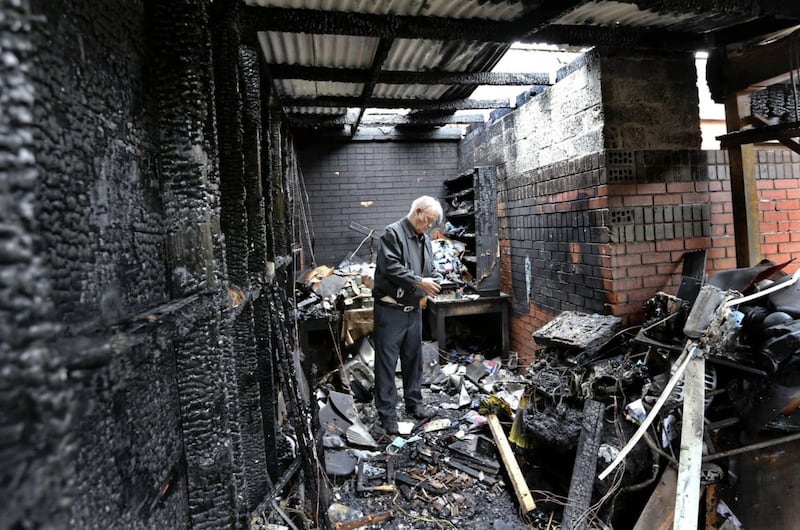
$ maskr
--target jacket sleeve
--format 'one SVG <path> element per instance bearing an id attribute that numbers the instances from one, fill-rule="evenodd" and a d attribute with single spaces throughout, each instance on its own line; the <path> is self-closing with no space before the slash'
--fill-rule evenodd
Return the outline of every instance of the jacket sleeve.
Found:
<path id="1" fill-rule="evenodd" d="M 384 261 L 382 268 L 387 279 L 397 286 L 405 289 L 411 292 L 416 288 L 415 284 L 421 281 L 422 277 L 414 273 L 414 271 L 406 267 L 406 263 L 403 257 L 403 249 L 399 234 L 394 230 L 386 230 L 381 238 L 381 248 L 376 259 Z"/>

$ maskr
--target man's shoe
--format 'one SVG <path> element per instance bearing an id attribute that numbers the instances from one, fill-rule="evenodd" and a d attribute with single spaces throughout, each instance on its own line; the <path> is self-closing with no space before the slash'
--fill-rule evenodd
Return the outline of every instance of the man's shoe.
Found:
<path id="1" fill-rule="evenodd" d="M 427 419 L 435 415 L 435 411 L 434 410 L 421 404 L 418 404 L 414 406 L 406 409 L 406 413 L 413 418 L 418 420 Z"/>
<path id="2" fill-rule="evenodd" d="M 397 419 L 395 416 L 387 416 L 385 417 L 381 417 L 380 422 L 384 430 L 388 434 L 399 434 L 399 431 Z"/>

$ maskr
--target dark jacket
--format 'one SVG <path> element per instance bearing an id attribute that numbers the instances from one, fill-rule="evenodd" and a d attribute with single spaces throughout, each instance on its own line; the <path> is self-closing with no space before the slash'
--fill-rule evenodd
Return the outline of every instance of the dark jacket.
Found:
<path id="1" fill-rule="evenodd" d="M 416 305 L 425 294 L 422 290 L 415 287 L 414 283 L 420 282 L 423 277 L 430 277 L 434 276 L 431 242 L 427 235 L 417 235 L 410 221 L 405 217 L 400 220 L 387 226 L 383 235 L 380 240 L 376 261 L 376 267 L 373 290 L 373 297 L 377 300 L 387 295 L 393 298 L 402 305 Z M 420 237 L 424 242 L 424 261 L 420 265 L 420 255 L 419 251 Z M 416 273 L 421 269 L 423 274 Z"/>

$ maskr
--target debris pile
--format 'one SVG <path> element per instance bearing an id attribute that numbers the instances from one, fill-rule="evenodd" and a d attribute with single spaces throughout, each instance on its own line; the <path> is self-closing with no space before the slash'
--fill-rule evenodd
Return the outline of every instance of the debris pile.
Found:
<path id="1" fill-rule="evenodd" d="M 322 381 L 317 390 L 320 423 L 323 433 L 326 472 L 333 482 L 329 516 L 336 528 L 357 528 L 352 524 L 373 524 L 379 520 L 387 520 L 385 528 L 421 529 L 455 525 L 464 528 L 497 528 L 520 529 L 528 528 L 519 517 L 516 503 L 506 487 L 505 473 L 496 443 L 488 429 L 489 417 L 499 418 L 508 428 L 523 393 L 524 383 L 520 376 L 504 368 L 499 359 L 485 359 L 476 354 L 471 356 L 470 363 L 441 362 L 437 343 L 424 342 L 423 398 L 426 404 L 434 406 L 435 415 L 420 421 L 406 416 L 400 407 L 400 436 L 389 436 L 381 429 L 372 401 L 372 369 L 375 352 L 367 339 L 362 339 L 352 358 L 336 372 Z M 402 385 L 398 379 L 398 390 L 402 393 Z"/>
<path id="2" fill-rule="evenodd" d="M 326 472 L 331 481 L 329 519 L 334 528 L 369 528 L 570 529 L 652 528 L 681 517 L 705 522 L 707 528 L 743 528 L 736 514 L 736 456 L 761 447 L 800 439 L 800 272 L 790 276 L 780 271 L 788 264 L 765 263 L 757 267 L 718 273 L 705 283 L 686 274 L 677 295 L 658 292 L 643 307 L 644 324 L 624 329 L 616 317 L 565 311 L 531 336 L 539 348 L 535 362 L 523 369 L 486 351 L 424 342 L 424 401 L 437 413 L 424 421 L 399 421 L 400 436 L 389 436 L 381 430 L 372 401 L 374 353 L 368 336 L 343 351 L 339 367 L 315 384 Z M 689 493 L 676 503 L 676 487 Z M 689 378 L 696 366 L 702 366 L 696 378 Z"/>
<path id="3" fill-rule="evenodd" d="M 334 320 L 340 319 L 342 310 L 372 307 L 372 295 L 371 291 L 374 277 L 374 264 L 344 262 L 335 269 L 324 265 L 302 272 L 295 281 L 296 314 L 297 320 L 323 319 Z"/>

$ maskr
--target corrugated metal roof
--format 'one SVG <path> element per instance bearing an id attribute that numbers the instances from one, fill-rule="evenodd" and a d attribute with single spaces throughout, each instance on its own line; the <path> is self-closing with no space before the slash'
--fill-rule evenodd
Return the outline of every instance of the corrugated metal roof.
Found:
<path id="1" fill-rule="evenodd" d="M 521 15 L 523 8 L 521 2 L 513 0 L 498 1 L 476 0 L 386 0 L 379 1 L 373 0 L 246 0 L 245 4 L 266 7 L 319 10 L 382 15 L 413 16 L 432 16 L 448 18 L 474 18 L 492 20 L 512 20 Z"/>
<path id="2" fill-rule="evenodd" d="M 269 32 L 259 32 L 258 36 L 266 62 L 270 64 L 281 64 L 322 66 L 344 68 L 370 68 L 380 39 L 366 37 L 335 35 L 314 35 L 302 33 L 280 33 L 271 31 Z"/>
<path id="3" fill-rule="evenodd" d="M 653 11 L 649 9 L 640 9 L 637 4 L 613 1 L 586 2 L 559 19 L 555 23 L 570 25 L 614 26 L 644 28 L 650 27 L 674 29 L 684 31 L 705 31 L 738 22 L 742 20 L 742 15 L 733 13 L 727 14 L 716 12 L 691 11 L 679 12 Z"/>
<path id="4" fill-rule="evenodd" d="M 746 24 L 763 11 L 787 9 L 783 20 L 773 12 L 764 25 L 764 32 L 779 30 L 800 22 L 800 0 L 782 3 L 770 0 L 694 0 L 690 2 L 649 2 L 591 1 L 537 2 L 518 0 L 245 0 L 246 9 L 255 21 L 250 30 L 256 33 L 266 63 L 284 74 L 273 78 L 277 98 L 289 114 L 321 115 L 328 124 L 332 115 L 344 115 L 350 107 L 358 117 L 365 100 L 400 108 L 403 99 L 448 104 L 449 112 L 471 108 L 469 104 L 452 105 L 471 96 L 480 86 L 478 74 L 490 73 L 512 44 L 512 38 L 523 37 L 523 41 L 555 43 L 577 49 L 597 44 L 633 46 L 642 34 L 641 45 L 687 50 L 676 41 L 695 36 L 690 46 L 722 30 L 738 26 L 750 31 Z M 376 64 L 376 56 L 389 46 L 381 64 Z M 297 104 L 297 98 L 308 99 L 311 106 Z M 520 94 L 529 87 L 514 84 Z M 397 72 L 409 72 L 407 79 Z M 661 7 L 644 9 L 640 5 Z M 731 39 L 732 31 L 723 38 Z"/>

